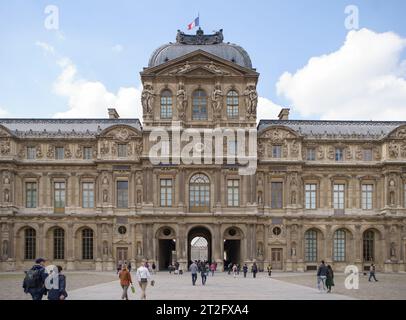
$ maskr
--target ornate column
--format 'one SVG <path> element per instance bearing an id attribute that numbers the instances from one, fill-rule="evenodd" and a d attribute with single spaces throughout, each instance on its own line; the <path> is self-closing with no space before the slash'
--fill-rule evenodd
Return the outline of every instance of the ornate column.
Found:
<path id="1" fill-rule="evenodd" d="M 67 225 L 67 235 L 66 239 L 67 257 L 67 264 L 66 269 L 69 270 L 73 270 L 75 269 L 74 262 L 75 258 L 74 247 L 75 243 L 74 242 L 75 238 L 73 232 L 73 224 L 74 223 L 70 222 Z"/>
<path id="2" fill-rule="evenodd" d="M 103 270 L 102 265 L 102 238 L 101 227 L 102 227 L 100 222 L 97 222 L 96 227 L 96 260 L 95 267 L 96 271 L 101 271 Z"/>

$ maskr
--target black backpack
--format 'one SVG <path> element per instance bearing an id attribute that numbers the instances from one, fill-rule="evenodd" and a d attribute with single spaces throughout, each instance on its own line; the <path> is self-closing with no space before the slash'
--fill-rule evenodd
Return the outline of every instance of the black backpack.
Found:
<path id="1" fill-rule="evenodd" d="M 41 287 L 41 269 L 31 269 L 27 271 L 25 271 L 24 286 L 27 289 L 33 288 L 37 288 Z"/>

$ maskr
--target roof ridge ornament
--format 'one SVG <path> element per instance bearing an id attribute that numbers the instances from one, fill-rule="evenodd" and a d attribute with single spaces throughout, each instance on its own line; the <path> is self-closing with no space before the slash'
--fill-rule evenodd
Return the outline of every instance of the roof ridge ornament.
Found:
<path id="1" fill-rule="evenodd" d="M 196 31 L 196 35 L 192 35 L 186 34 L 183 32 L 179 30 L 177 31 L 176 42 L 180 44 L 195 45 L 206 45 L 222 43 L 224 38 L 223 35 L 223 29 L 221 29 L 213 34 L 205 35 L 203 30 L 199 27 L 200 28 Z"/>

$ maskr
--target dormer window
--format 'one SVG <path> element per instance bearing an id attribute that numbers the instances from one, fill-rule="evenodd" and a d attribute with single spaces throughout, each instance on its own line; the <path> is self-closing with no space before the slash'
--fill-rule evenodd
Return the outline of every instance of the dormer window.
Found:
<path id="1" fill-rule="evenodd" d="M 55 150 L 55 159 L 60 160 L 64 159 L 64 147 L 56 147 Z"/>
<path id="2" fill-rule="evenodd" d="M 335 161 L 343 161 L 344 157 L 344 150 L 341 148 L 336 148 L 335 151 Z"/>

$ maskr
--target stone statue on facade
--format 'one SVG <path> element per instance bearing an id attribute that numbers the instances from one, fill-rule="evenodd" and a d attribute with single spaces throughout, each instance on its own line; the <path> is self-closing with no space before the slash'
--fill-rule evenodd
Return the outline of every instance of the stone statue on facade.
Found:
<path id="1" fill-rule="evenodd" d="M 256 89 L 254 85 L 248 85 L 243 94 L 245 96 L 245 100 L 246 110 L 248 117 L 254 117 L 256 114 L 258 98 L 258 95 Z"/>
<path id="2" fill-rule="evenodd" d="M 222 92 L 220 83 L 216 83 L 215 87 L 212 94 L 212 105 L 214 113 L 217 116 L 219 116 L 221 112 L 222 106 L 223 93 Z"/>
<path id="3" fill-rule="evenodd" d="M 0 154 L 3 155 L 8 155 L 10 153 L 11 149 L 11 145 L 9 140 L 7 140 L 0 143 Z"/>
<path id="4" fill-rule="evenodd" d="M 396 256 L 396 249 L 395 244 L 393 241 L 391 244 L 390 250 L 390 254 L 391 258 L 395 258 Z"/>
<path id="5" fill-rule="evenodd" d="M 177 99 L 177 106 L 178 116 L 179 120 L 185 120 L 185 114 L 187 106 L 187 97 L 183 82 L 180 82 L 178 86 L 177 95 L 176 93 Z"/>
<path id="6" fill-rule="evenodd" d="M 152 85 L 148 84 L 147 83 L 144 87 L 144 88 L 141 95 L 141 100 L 144 114 L 149 115 L 152 113 L 153 102 L 154 94 Z"/>

